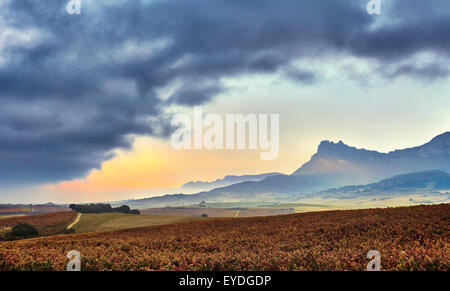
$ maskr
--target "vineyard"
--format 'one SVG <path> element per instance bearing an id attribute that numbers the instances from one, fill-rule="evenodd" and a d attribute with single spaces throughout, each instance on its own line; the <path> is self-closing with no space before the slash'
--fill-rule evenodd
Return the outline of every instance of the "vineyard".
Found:
<path id="1" fill-rule="evenodd" d="M 66 255 L 71 250 L 79 250 L 82 256 L 82 270 L 365 270 L 368 261 L 365 256 L 369 250 L 376 250 L 381 253 L 381 270 L 450 270 L 450 204 L 379 209 L 316 212 L 268 217 L 236 218 L 197 221 L 167 225 L 105 232 L 65 235 L 0 243 L 0 270 L 64 270 L 68 261 Z"/>
<path id="2" fill-rule="evenodd" d="M 51 213 L 35 215 L 22 216 L 18 216 L 0 219 L 0 233 L 4 230 L 8 229 L 13 226 L 21 222 L 24 222 L 32 225 L 38 229 L 40 235 L 45 236 L 57 234 L 63 232 L 66 227 L 74 220 L 77 215 L 75 212 L 54 212 L 56 213 Z"/>

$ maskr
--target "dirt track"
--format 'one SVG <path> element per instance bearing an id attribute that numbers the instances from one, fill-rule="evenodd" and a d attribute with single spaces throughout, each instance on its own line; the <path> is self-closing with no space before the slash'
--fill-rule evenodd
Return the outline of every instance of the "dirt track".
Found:
<path id="1" fill-rule="evenodd" d="M 67 226 L 67 229 L 71 229 L 75 224 L 79 222 L 80 219 L 82 214 L 80 213 L 79 212 L 76 218 L 71 224 Z"/>

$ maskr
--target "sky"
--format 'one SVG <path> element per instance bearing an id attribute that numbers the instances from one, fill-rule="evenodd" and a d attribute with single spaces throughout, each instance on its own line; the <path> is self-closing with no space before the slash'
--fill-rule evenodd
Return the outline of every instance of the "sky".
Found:
<path id="1" fill-rule="evenodd" d="M 170 0 L 82 0 L 81 15 L 69 15 L 66 11 L 67 0 L 2 0 L 0 4 L 0 203 L 83 202 L 111 201 L 180 192 L 178 187 L 191 180 L 210 181 L 231 174 L 255 174 L 269 172 L 292 173 L 312 156 L 321 140 L 342 141 L 349 145 L 383 152 L 420 145 L 450 129 L 450 2 L 446 0 L 382 0 L 381 15 L 369 15 L 366 10 L 367 0 L 192 0 L 188 1 Z M 175 129 L 171 124 L 172 115 L 182 112 L 192 113 L 194 106 L 203 106 L 203 111 L 223 115 L 231 113 L 267 113 L 280 115 L 280 151 L 277 160 L 261 161 L 257 150 L 174 150 L 169 139 Z"/>

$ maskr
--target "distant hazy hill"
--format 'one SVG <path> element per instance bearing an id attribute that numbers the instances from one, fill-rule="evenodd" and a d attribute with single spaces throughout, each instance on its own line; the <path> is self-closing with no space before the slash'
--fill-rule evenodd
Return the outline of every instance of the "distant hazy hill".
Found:
<path id="1" fill-rule="evenodd" d="M 267 178 L 264 183 L 256 182 L 246 182 L 234 185 L 230 188 L 236 187 L 245 192 L 237 193 L 229 190 L 226 192 L 221 188 L 206 192 L 202 192 L 195 194 L 183 194 L 167 195 L 130 201 L 126 203 L 135 208 L 147 208 L 169 206 L 178 206 L 196 204 L 202 201 L 214 202 L 241 201 L 251 201 L 255 202 L 260 201 L 291 201 L 302 197 L 303 195 L 297 192 L 296 194 L 283 194 L 283 192 L 293 192 L 295 188 L 293 184 L 305 189 L 309 186 L 311 190 L 320 184 L 320 175 L 312 175 L 296 176 L 280 175 Z M 365 185 L 355 185 L 329 189 L 310 194 L 317 197 L 325 195 L 335 198 L 349 198 L 348 193 L 353 197 L 383 194 L 398 194 L 422 192 L 428 192 L 440 190 L 446 190 L 450 191 L 450 174 L 439 170 L 433 170 L 399 175 L 378 182 Z M 272 184 L 272 178 L 278 183 L 286 185 L 277 193 L 270 193 L 274 190 L 268 189 L 259 193 L 248 194 L 256 188 L 253 184 L 258 183 L 257 187 Z M 297 184 L 293 183 L 294 180 Z"/>
<path id="2" fill-rule="evenodd" d="M 267 177 L 276 175 L 280 175 L 280 173 L 275 172 L 271 173 L 268 173 L 256 175 L 227 175 L 222 179 L 218 179 L 214 181 L 210 182 L 197 181 L 193 181 L 186 183 L 182 186 L 182 189 L 195 189 L 201 191 L 205 191 L 210 190 L 216 188 L 223 187 L 238 183 L 249 181 L 260 181 Z"/>
<path id="3" fill-rule="evenodd" d="M 228 197 L 242 197 L 243 194 L 249 197 L 260 194 L 280 196 L 282 194 L 292 194 L 312 192 L 332 187 L 336 185 L 346 185 L 341 183 L 344 177 L 339 173 L 328 173 L 326 178 L 325 180 L 323 174 L 298 175 L 275 175 L 256 182 L 244 182 L 235 184 L 225 187 L 217 188 L 208 192 L 212 193 L 225 195 Z"/>
<path id="4" fill-rule="evenodd" d="M 385 179 L 379 182 L 366 185 L 348 186 L 326 190 L 321 193 L 345 193 L 354 192 L 375 194 L 379 192 L 404 192 L 423 191 L 450 190 L 450 174 L 439 170 L 435 170 L 431 171 L 427 171 L 398 175 L 391 178 Z"/>

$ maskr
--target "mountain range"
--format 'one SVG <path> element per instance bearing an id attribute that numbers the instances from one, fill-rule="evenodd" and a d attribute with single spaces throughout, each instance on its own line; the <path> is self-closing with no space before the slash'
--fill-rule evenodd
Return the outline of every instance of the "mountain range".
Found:
<path id="1" fill-rule="evenodd" d="M 214 181 L 209 182 L 199 181 L 191 181 L 186 183 L 182 185 L 181 189 L 188 189 L 193 190 L 191 189 L 202 191 L 207 191 L 215 188 L 224 187 L 238 183 L 249 181 L 260 181 L 268 177 L 277 175 L 281 175 L 280 173 L 275 172 L 271 173 L 267 173 L 255 175 L 240 175 L 242 176 L 234 175 L 228 175 L 221 179 L 218 179 Z"/>
<path id="2" fill-rule="evenodd" d="M 359 180 L 366 183 L 376 179 L 385 178 L 402 173 L 439 169 L 446 171 L 450 171 L 450 131 L 434 137 L 431 141 L 423 145 L 416 147 L 393 151 L 388 153 L 383 153 L 361 149 L 349 146 L 340 141 L 337 144 L 329 141 L 322 141 L 319 146 L 316 154 L 312 156 L 311 160 L 306 163 L 293 173 L 293 175 L 308 175 L 313 174 L 340 173 L 344 175 L 356 175 L 355 179 Z"/>
<path id="3" fill-rule="evenodd" d="M 389 185 L 390 177 L 396 181 L 405 178 L 413 189 L 418 187 L 414 183 L 421 176 L 422 181 L 426 181 L 425 177 L 431 177 L 432 181 L 426 182 L 435 190 L 443 185 L 447 188 L 450 178 L 446 172 L 450 172 L 450 131 L 434 137 L 430 142 L 420 146 L 384 153 L 351 147 L 340 141 L 336 143 L 329 141 L 323 141 L 319 144 L 317 152 L 312 156 L 310 160 L 290 175 L 271 173 L 258 175 L 236 176 L 228 176 L 205 186 L 224 184 L 233 181 L 242 181 L 194 194 L 184 194 L 166 195 L 127 202 L 128 205 L 135 203 L 152 207 L 198 203 L 203 200 L 211 202 L 242 201 L 274 201 L 293 200 L 303 194 L 309 194 L 324 191 L 324 189 L 342 189 L 347 185 L 368 185 L 366 186 L 348 186 L 352 187 L 359 187 L 370 192 L 384 189 L 379 185 Z M 415 173 L 410 176 L 397 176 L 405 173 Z M 191 182 L 184 185 L 189 187 L 197 184 Z M 391 184 L 397 188 L 402 185 Z M 383 184 L 373 184 L 377 181 Z M 348 188 L 356 191 L 356 188 Z M 141 207 L 131 205 L 136 208 Z"/>
<path id="4" fill-rule="evenodd" d="M 341 141 L 337 143 L 326 141 L 321 142 L 316 153 L 312 156 L 310 160 L 290 175 L 281 175 L 271 176 L 257 182 L 249 181 L 211 190 L 212 193 L 221 193 L 229 196 L 233 194 L 285 194 L 308 193 L 330 188 L 348 185 L 367 184 L 401 174 L 431 170 L 440 170 L 450 172 L 450 131 L 433 138 L 430 142 L 421 146 L 385 153 L 352 147 L 345 144 Z"/>

